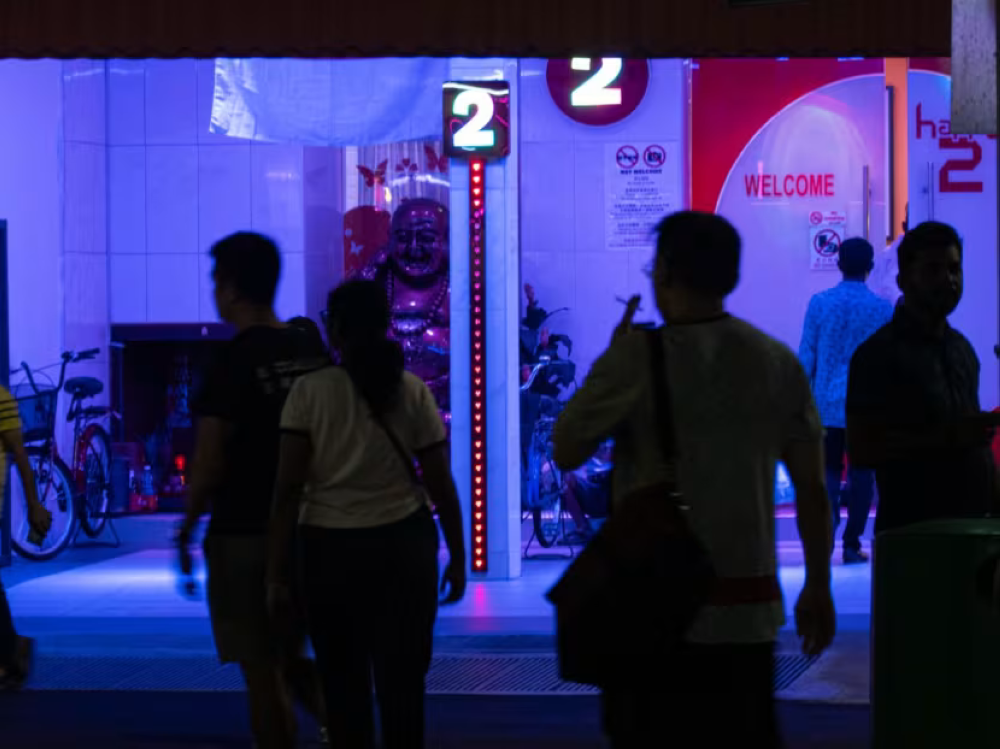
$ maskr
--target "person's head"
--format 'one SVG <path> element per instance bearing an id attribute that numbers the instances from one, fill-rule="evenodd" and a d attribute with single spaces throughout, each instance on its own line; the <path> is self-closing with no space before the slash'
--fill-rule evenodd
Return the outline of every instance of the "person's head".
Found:
<path id="1" fill-rule="evenodd" d="M 227 322 L 236 323 L 240 317 L 248 314 L 272 309 L 281 270 L 280 254 L 276 244 L 266 236 L 251 232 L 238 232 L 222 239 L 211 248 L 210 254 L 214 262 L 212 273 L 215 303 L 220 317 Z"/>
<path id="2" fill-rule="evenodd" d="M 306 335 L 313 339 L 313 343 L 322 348 L 326 348 L 320 326 L 310 318 L 305 316 L 296 316 L 288 320 L 288 325 L 303 331 Z"/>
<path id="3" fill-rule="evenodd" d="M 329 295 L 324 316 L 329 342 L 353 381 L 371 408 L 380 413 L 390 408 L 399 389 L 404 365 L 402 349 L 397 343 L 389 339 L 390 311 L 385 289 L 375 281 L 351 280 L 336 287 Z"/>
<path id="4" fill-rule="evenodd" d="M 898 274 L 897 279 L 906 307 L 933 322 L 944 321 L 957 307 L 963 295 L 963 247 L 961 238 L 952 226 L 939 222 L 929 221 L 920 224 L 905 234 L 897 249 L 898 257 Z"/>
<path id="5" fill-rule="evenodd" d="M 874 248 L 868 241 L 862 238 L 851 238 L 844 241 L 840 246 L 838 253 L 838 266 L 845 279 L 855 281 L 865 281 L 874 268 Z"/>
<path id="6" fill-rule="evenodd" d="M 417 198 L 403 203 L 393 214 L 389 244 L 389 254 L 398 272 L 415 282 L 432 280 L 447 271 L 449 256 L 449 212 L 445 206 L 431 199 Z"/>
<path id="7" fill-rule="evenodd" d="M 720 306 L 738 285 L 740 274 L 741 240 L 737 231 L 727 220 L 717 215 L 694 211 L 682 211 L 667 216 L 656 227 L 656 252 L 652 276 L 657 306 L 666 321 L 692 310 Z"/>

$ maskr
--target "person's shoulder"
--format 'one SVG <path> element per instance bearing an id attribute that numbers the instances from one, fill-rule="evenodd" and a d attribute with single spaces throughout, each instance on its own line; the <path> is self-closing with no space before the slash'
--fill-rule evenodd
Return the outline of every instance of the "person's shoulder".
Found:
<path id="1" fill-rule="evenodd" d="M 404 393 L 407 398 L 422 397 L 424 393 L 430 393 L 429 388 L 423 379 L 408 370 L 404 370 L 401 380 L 401 386 Z"/>
<path id="2" fill-rule="evenodd" d="M 894 349 L 895 334 L 890 322 L 881 327 L 872 335 L 858 346 L 852 357 L 852 364 L 857 363 L 864 364 L 874 362 L 883 361 L 890 357 Z"/>
<path id="3" fill-rule="evenodd" d="M 962 354 L 968 358 L 975 359 L 978 363 L 978 356 L 973 345 L 961 331 L 949 326 L 947 334 L 953 343 L 959 350 Z"/>

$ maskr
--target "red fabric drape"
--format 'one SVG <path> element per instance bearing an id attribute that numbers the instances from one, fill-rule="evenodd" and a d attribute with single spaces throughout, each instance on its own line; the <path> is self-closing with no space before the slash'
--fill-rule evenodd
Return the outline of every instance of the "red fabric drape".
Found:
<path id="1" fill-rule="evenodd" d="M 948 56 L 950 47 L 951 0 L 810 0 L 734 8 L 725 0 L 387 0 L 380 2 L 317 0 L 0 0 L 0 57 L 138 57 L 297 56 L 302 57 L 494 55 L 556 57 L 607 54 L 636 57 L 723 56 Z"/>

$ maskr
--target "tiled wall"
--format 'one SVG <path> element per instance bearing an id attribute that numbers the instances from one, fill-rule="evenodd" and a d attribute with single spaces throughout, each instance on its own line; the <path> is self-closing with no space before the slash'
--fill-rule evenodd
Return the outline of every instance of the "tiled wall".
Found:
<path id="1" fill-rule="evenodd" d="M 9 356 L 14 368 L 23 360 L 36 367 L 56 361 L 62 347 L 63 320 L 62 215 L 61 205 L 63 152 L 62 135 L 62 63 L 58 61 L 0 61 L 0 218 L 8 222 Z"/>
<path id="2" fill-rule="evenodd" d="M 104 61 L 74 60 L 62 63 L 63 83 L 63 129 L 64 151 L 62 208 L 63 222 L 63 342 L 66 349 L 74 351 L 96 348 L 102 350 L 96 359 L 73 365 L 66 376 L 92 376 L 105 383 L 105 390 L 95 401 L 107 404 L 109 393 L 110 352 L 108 346 L 110 339 L 108 272 L 108 187 L 106 131 L 106 82 Z M 59 445 L 70 446 L 71 430 L 66 426 Z"/>
<path id="3" fill-rule="evenodd" d="M 636 319 L 652 319 L 652 307 L 648 281 L 642 271 L 652 255 L 651 249 L 616 251 L 605 247 L 605 165 L 607 144 L 657 142 L 679 154 L 684 151 L 686 64 L 680 60 L 651 60 L 649 87 L 638 109 L 621 122 L 606 127 L 589 127 L 570 120 L 555 106 L 547 86 L 545 60 L 522 60 L 520 65 L 521 121 L 521 282 L 534 285 L 541 305 L 548 311 L 568 306 L 569 310 L 552 318 L 550 332 L 568 334 L 574 342 L 573 354 L 580 382 L 597 356 L 602 352 L 624 308 L 615 298 L 641 292 L 645 299 L 644 310 Z M 667 167 L 676 171 L 675 180 L 681 181 L 684 163 L 668 161 Z M 520 306 L 523 311 L 525 300 L 521 293 Z"/>
<path id="4" fill-rule="evenodd" d="M 212 243 L 232 231 L 252 229 L 275 237 L 283 251 L 283 274 L 277 301 L 278 313 L 286 317 L 306 312 L 308 266 L 322 264 L 307 247 L 304 202 L 304 150 L 301 146 L 252 143 L 209 133 L 214 71 L 213 60 L 115 60 L 107 62 L 108 233 L 111 318 L 114 323 L 181 323 L 217 321 L 211 290 L 209 249 Z"/>

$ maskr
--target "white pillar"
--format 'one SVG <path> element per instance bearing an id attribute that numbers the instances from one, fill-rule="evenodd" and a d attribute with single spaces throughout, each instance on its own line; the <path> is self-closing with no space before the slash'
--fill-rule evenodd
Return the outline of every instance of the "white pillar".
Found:
<path id="1" fill-rule="evenodd" d="M 513 59 L 455 59 L 451 61 L 450 80 L 506 80 L 511 85 L 511 154 L 505 161 L 491 164 L 486 169 L 486 277 L 487 481 L 488 579 L 508 579 L 521 576 L 519 396 L 517 376 L 519 348 L 518 327 L 519 323 L 518 130 L 518 62 Z M 468 164 L 451 161 L 451 327 L 452 461 L 468 532 L 471 507 L 469 339 L 469 303 Z"/>

